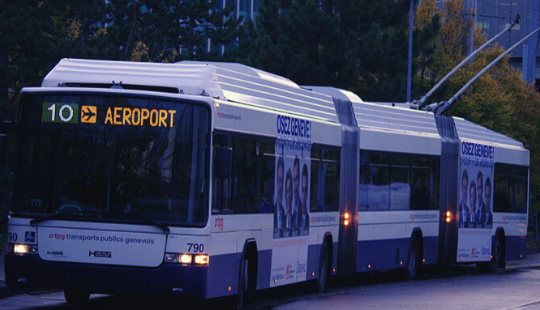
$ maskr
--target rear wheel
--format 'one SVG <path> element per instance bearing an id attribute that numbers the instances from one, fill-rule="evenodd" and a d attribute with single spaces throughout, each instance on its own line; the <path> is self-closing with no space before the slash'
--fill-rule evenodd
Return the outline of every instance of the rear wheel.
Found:
<path id="1" fill-rule="evenodd" d="M 491 268 L 494 270 L 497 268 L 505 268 L 504 249 L 504 237 L 502 232 L 498 232 L 497 234 L 496 232 L 495 238 L 493 244 L 491 264 Z"/>
<path id="2" fill-rule="evenodd" d="M 64 296 L 67 303 L 75 305 L 79 305 L 88 302 L 90 295 L 88 292 L 74 289 L 64 289 Z"/>
<path id="3" fill-rule="evenodd" d="M 410 241 L 409 246 L 408 253 L 407 266 L 405 269 L 405 275 L 407 279 L 407 280 L 411 281 L 415 279 L 417 275 L 420 262 L 419 259 L 419 251 L 418 242 L 417 238 L 415 234 L 413 234 Z"/>
<path id="4" fill-rule="evenodd" d="M 476 263 L 477 267 L 481 272 L 490 273 L 495 271 L 499 267 L 504 268 L 505 265 L 503 257 L 503 249 L 502 234 L 499 232 L 495 234 L 492 246 L 492 253 L 490 262 L 486 262 Z"/>
<path id="5" fill-rule="evenodd" d="M 329 261 L 329 253 L 328 248 L 326 240 L 322 245 L 321 252 L 319 271 L 319 277 L 316 282 L 317 286 L 317 290 L 319 293 L 323 293 L 326 289 L 328 287 L 329 271 L 329 266 L 330 268 Z"/>

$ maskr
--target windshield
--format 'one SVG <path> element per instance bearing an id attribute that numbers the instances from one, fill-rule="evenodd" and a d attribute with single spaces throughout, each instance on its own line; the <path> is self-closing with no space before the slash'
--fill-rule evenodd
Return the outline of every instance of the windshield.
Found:
<path id="1" fill-rule="evenodd" d="M 13 214 L 22 216 L 51 215 L 65 214 L 69 218 L 89 220 L 141 221 L 141 216 L 132 216 L 137 213 L 157 222 L 173 225 L 201 226 L 206 223 L 208 211 L 207 193 L 209 138 L 209 110 L 196 104 L 135 97 L 103 96 L 27 95 L 22 98 L 17 170 L 13 201 Z"/>

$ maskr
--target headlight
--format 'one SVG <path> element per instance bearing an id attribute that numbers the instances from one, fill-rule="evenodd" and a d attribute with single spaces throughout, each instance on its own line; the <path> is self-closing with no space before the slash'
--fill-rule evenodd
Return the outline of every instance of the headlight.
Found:
<path id="1" fill-rule="evenodd" d="M 209 256 L 207 255 L 196 255 L 194 260 L 195 264 L 200 265 L 208 265 L 209 261 Z"/>
<path id="2" fill-rule="evenodd" d="M 25 254 L 36 254 L 38 253 L 38 249 L 37 245 L 21 244 L 6 244 L 4 248 L 4 249 L 6 253 Z"/>
<path id="3" fill-rule="evenodd" d="M 209 256 L 200 254 L 199 255 L 187 254 L 166 253 L 164 257 L 164 262 L 167 263 L 177 263 L 187 265 L 197 265 L 201 266 L 210 264 L 209 263 Z"/>

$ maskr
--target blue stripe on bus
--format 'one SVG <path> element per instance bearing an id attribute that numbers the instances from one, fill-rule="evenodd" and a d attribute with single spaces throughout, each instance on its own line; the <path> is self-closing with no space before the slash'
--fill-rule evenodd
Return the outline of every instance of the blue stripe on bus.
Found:
<path id="1" fill-rule="evenodd" d="M 241 253 L 234 254 L 218 255 L 210 257 L 209 272 L 208 278 L 212 279 L 208 284 L 208 289 L 206 298 L 211 298 L 236 294 L 238 282 Z M 272 250 L 258 251 L 257 290 L 270 288 L 272 261 Z M 315 279 L 319 277 L 319 265 L 321 245 L 308 245 L 308 257 L 306 273 L 306 281 Z M 337 243 L 333 243 L 333 254 L 332 269 L 335 269 L 337 260 Z M 229 286 L 232 289 L 229 291 Z"/>
<path id="2" fill-rule="evenodd" d="M 525 236 L 505 236 L 506 246 L 506 260 L 517 260 L 526 258 L 526 245 L 527 241 Z"/>
<path id="3" fill-rule="evenodd" d="M 399 268 L 407 266 L 407 257 L 410 238 L 401 238 L 399 239 L 373 240 L 365 241 L 358 241 L 357 255 L 357 272 L 366 272 L 378 270 L 383 270 Z M 422 259 L 425 259 L 425 264 L 436 264 L 438 253 L 438 237 L 423 237 L 423 255 Z"/>

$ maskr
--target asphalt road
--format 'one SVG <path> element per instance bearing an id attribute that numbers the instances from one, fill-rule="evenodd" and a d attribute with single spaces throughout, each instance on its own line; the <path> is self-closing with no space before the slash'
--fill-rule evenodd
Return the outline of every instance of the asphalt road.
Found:
<path id="1" fill-rule="evenodd" d="M 532 266 L 521 268 L 514 268 L 498 271 L 492 274 L 483 274 L 473 267 L 450 267 L 425 269 L 419 280 L 411 282 L 404 280 L 402 272 L 398 271 L 359 275 L 351 277 L 338 279 L 327 293 L 323 294 L 312 293 L 308 284 L 285 287 L 258 292 L 246 309 L 282 310 L 295 309 L 325 310 L 334 309 L 446 309 L 520 309 L 525 310 L 540 309 L 540 269 Z M 150 296 L 121 296 L 93 295 L 89 303 L 81 308 L 90 309 L 164 309 L 171 308 L 194 309 L 226 309 L 227 300 L 216 300 L 208 301 Z M 65 303 L 62 292 L 54 290 L 44 290 L 0 299 L 0 309 L 69 309 L 74 307 Z"/>

